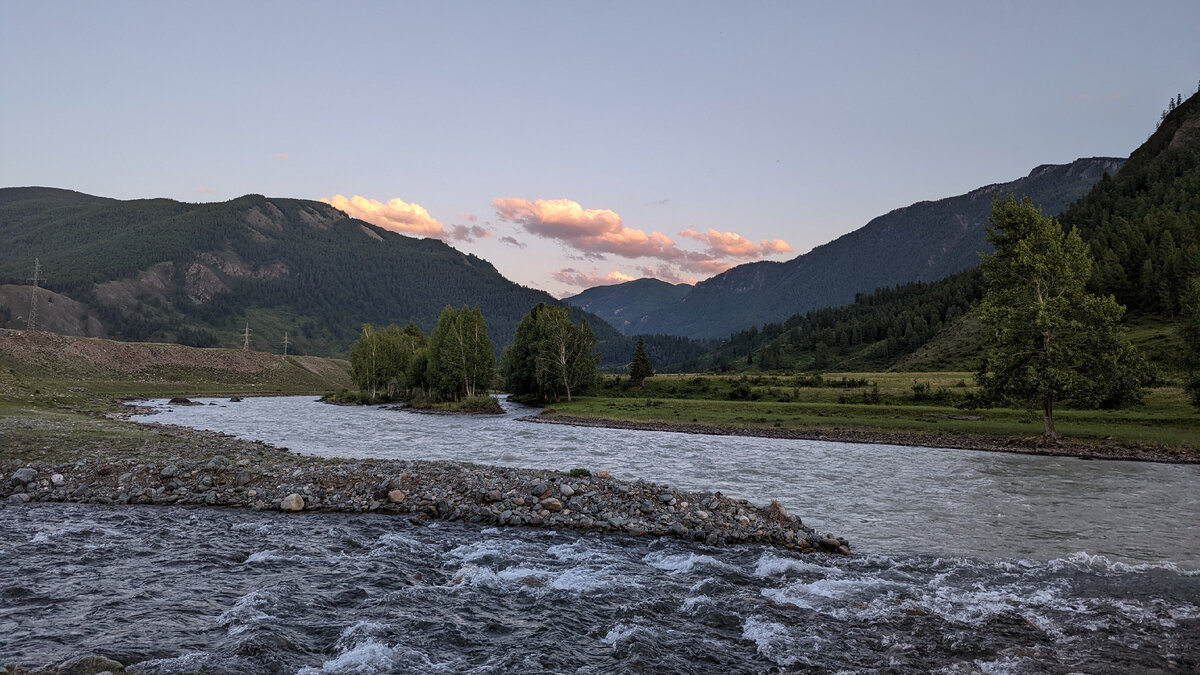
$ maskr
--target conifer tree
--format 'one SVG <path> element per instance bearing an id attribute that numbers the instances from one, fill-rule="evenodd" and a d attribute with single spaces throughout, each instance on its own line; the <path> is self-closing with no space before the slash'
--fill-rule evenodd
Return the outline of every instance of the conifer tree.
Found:
<path id="1" fill-rule="evenodd" d="M 654 375 L 654 371 L 650 360 L 645 350 L 644 338 L 639 335 L 634 355 L 629 367 L 629 371 L 630 383 L 633 388 L 642 388 L 645 379 Z"/>

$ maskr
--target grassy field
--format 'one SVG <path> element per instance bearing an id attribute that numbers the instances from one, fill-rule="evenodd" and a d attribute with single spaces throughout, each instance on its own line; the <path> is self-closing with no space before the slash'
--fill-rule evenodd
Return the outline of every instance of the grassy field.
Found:
<path id="1" fill-rule="evenodd" d="M 109 419 L 99 414 L 116 410 L 120 399 L 177 396 L 200 396 L 316 394 L 350 385 L 347 361 L 226 349 L 203 349 L 156 343 L 131 343 L 22 331 L 0 331 L 0 459 L 51 460 L 75 455 L 89 447 L 145 452 L 164 442 L 162 435 L 129 423 Z"/>
<path id="2" fill-rule="evenodd" d="M 1042 430 L 1041 414 L 1019 409 L 964 410 L 955 406 L 975 389 L 970 372 L 907 372 L 903 373 L 832 373 L 819 376 L 728 376 L 660 375 L 648 380 L 642 390 L 626 390 L 618 378 L 607 378 L 597 395 L 554 404 L 546 409 L 545 415 L 565 415 L 614 420 L 752 428 L 775 428 L 807 431 L 830 430 L 884 433 L 945 434 L 1024 438 L 1038 437 Z M 1149 389 L 1143 405 L 1124 410 L 1106 411 L 1059 409 L 1055 415 L 1057 429 L 1064 438 L 1085 441 L 1113 440 L 1120 443 L 1190 449 L 1200 448 L 1200 415 L 1188 404 L 1179 385 Z"/>

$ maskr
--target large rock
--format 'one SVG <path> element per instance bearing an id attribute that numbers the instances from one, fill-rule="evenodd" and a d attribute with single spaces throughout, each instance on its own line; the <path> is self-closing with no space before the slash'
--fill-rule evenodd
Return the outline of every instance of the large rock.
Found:
<path id="1" fill-rule="evenodd" d="M 552 512 L 560 512 L 563 508 L 562 502 L 555 498 L 551 497 L 540 500 L 539 503 L 545 510 Z"/>
<path id="2" fill-rule="evenodd" d="M 24 467 L 17 470 L 11 475 L 10 479 L 14 484 L 25 485 L 35 480 L 38 475 L 37 471 L 28 467 Z"/>
<path id="3" fill-rule="evenodd" d="M 59 675 L 95 675 L 106 671 L 118 675 L 127 672 L 121 663 L 103 656 L 92 654 L 87 654 L 70 659 L 59 665 L 55 672 Z"/>
<path id="4" fill-rule="evenodd" d="M 392 503 L 400 503 L 406 498 L 406 494 L 400 490 L 392 490 L 387 493 L 388 500 Z"/>
<path id="5" fill-rule="evenodd" d="M 296 493 L 292 493 L 285 497 L 281 502 L 280 509 L 284 511 L 290 511 L 294 512 L 303 510 L 305 504 L 302 496 Z"/>

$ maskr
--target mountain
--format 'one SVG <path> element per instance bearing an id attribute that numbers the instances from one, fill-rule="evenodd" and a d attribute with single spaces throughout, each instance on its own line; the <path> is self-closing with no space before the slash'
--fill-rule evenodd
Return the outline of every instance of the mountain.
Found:
<path id="1" fill-rule="evenodd" d="M 933 281 L 975 266 L 978 252 L 987 248 L 983 232 L 993 196 L 1011 193 L 1028 196 L 1048 214 L 1058 214 L 1107 174 L 1118 171 L 1125 160 L 1117 158 L 1087 158 L 1063 165 L 1040 165 L 1022 179 L 982 187 L 965 194 L 935 201 L 919 202 L 873 219 L 865 226 L 787 262 L 764 261 L 740 265 L 698 284 L 680 300 L 629 323 L 613 323 L 622 333 L 662 333 L 699 338 L 723 337 L 751 326 L 780 321 L 796 313 L 851 303 L 858 293 L 870 293 L 873 289 L 918 281 Z M 613 307 L 606 318 L 619 309 L 628 316 L 631 308 Z"/>
<path id="2" fill-rule="evenodd" d="M 1057 218 L 1065 228 L 1076 227 L 1090 246 L 1095 264 L 1091 285 L 1093 292 L 1112 294 L 1127 307 L 1126 322 L 1136 347 L 1153 363 L 1168 373 L 1182 370 L 1183 344 L 1172 328 L 1187 280 L 1200 274 L 1200 92 L 1172 109 L 1149 139 L 1135 151 L 1114 175 L 1104 177 Z M 734 334 L 727 342 L 695 362 L 697 368 L 722 367 L 777 369 L 974 369 L 987 336 L 974 310 L 985 289 L 978 268 L 929 283 L 920 282 L 863 293 L 848 305 L 811 311 Z"/>
<path id="3" fill-rule="evenodd" d="M 286 332 L 294 353 L 343 355 L 365 322 L 376 324 L 415 322 L 428 333 L 445 305 L 479 304 L 497 345 L 508 343 L 520 318 L 537 302 L 557 303 L 551 295 L 507 281 L 490 263 L 433 239 L 417 239 L 378 228 L 320 202 L 249 195 L 221 203 L 192 204 L 163 199 L 121 201 L 52 188 L 0 188 L 0 285 L 0 296 L 0 327 L 25 328 L 32 294 L 28 282 L 38 258 L 45 290 L 39 292 L 39 326 L 68 333 L 133 340 L 177 342 L 198 346 L 241 346 L 242 329 L 249 323 L 251 348 L 279 352 Z M 599 339 L 618 337 L 597 319 Z"/>
<path id="4" fill-rule="evenodd" d="M 577 295 L 564 298 L 564 302 L 600 317 L 626 335 L 633 334 L 631 328 L 635 326 L 646 316 L 678 302 L 693 289 L 689 284 L 674 284 L 651 278 L 644 278 L 618 284 L 593 287 Z"/>

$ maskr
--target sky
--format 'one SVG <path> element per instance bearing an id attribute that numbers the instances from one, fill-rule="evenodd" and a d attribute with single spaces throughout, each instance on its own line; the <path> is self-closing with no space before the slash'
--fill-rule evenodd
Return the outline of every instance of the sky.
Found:
<path id="1" fill-rule="evenodd" d="M 1126 156 L 1148 137 L 1171 96 L 1195 92 L 1200 81 L 1200 3 L 1195 0 L 1010 2 L 419 2 L 73 2 L 0 0 L 0 187 L 42 185 L 123 199 L 164 197 L 191 202 L 222 201 L 251 193 L 326 201 L 357 217 L 409 235 L 434 237 L 492 262 L 508 279 L 564 297 L 594 285 L 648 276 L 690 284 L 747 261 L 790 259 L 894 209 L 1026 175 L 1036 166 L 1094 156 Z"/>

